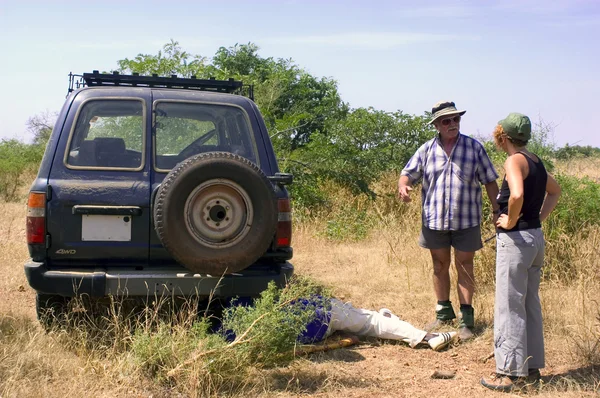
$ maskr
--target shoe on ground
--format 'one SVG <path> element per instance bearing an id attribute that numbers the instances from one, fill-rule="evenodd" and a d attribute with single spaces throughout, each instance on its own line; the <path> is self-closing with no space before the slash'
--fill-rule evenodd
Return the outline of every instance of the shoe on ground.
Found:
<path id="1" fill-rule="evenodd" d="M 436 336 L 432 338 L 427 342 L 430 347 L 435 351 L 439 351 L 446 347 L 451 343 L 456 340 L 457 332 L 444 332 L 436 334 Z"/>
<path id="2" fill-rule="evenodd" d="M 539 369 L 529 369 L 529 373 L 527 377 L 527 382 L 530 384 L 536 384 L 540 382 L 541 380 L 541 374 Z"/>
<path id="3" fill-rule="evenodd" d="M 471 306 L 471 308 L 461 308 L 460 313 L 461 311 L 461 316 L 459 324 L 459 328 L 465 327 L 469 328 L 473 328 L 475 324 L 474 319 L 474 310 Z"/>
<path id="4" fill-rule="evenodd" d="M 428 332 L 434 332 L 444 328 L 446 328 L 452 325 L 453 321 L 451 320 L 447 320 L 435 319 L 434 321 L 426 325 L 425 324 L 424 330 Z"/>
<path id="5" fill-rule="evenodd" d="M 495 391 L 506 392 L 511 392 L 517 390 L 519 390 L 525 386 L 525 377 L 508 376 L 506 375 L 495 373 L 490 377 L 486 377 L 482 378 L 480 382 L 483 386 L 487 388 Z"/>
<path id="6" fill-rule="evenodd" d="M 471 339 L 474 338 L 474 334 L 471 328 L 464 326 L 459 328 L 459 337 L 461 341 L 466 341 Z"/>

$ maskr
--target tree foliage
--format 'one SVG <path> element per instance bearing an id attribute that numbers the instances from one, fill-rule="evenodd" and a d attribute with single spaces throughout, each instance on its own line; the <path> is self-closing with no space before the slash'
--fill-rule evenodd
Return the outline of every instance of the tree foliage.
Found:
<path id="1" fill-rule="evenodd" d="M 6 201 L 15 201 L 19 199 L 18 190 L 23 182 L 21 178 L 29 172 L 34 172 L 37 168 L 42 157 L 43 151 L 41 144 L 27 144 L 15 139 L 8 140 L 0 140 L 0 198 Z"/>
<path id="2" fill-rule="evenodd" d="M 316 78 L 298 66 L 290 59 L 263 58 L 258 53 L 259 47 L 252 43 L 239 44 L 229 47 L 220 47 L 212 58 L 191 54 L 182 50 L 178 42 L 170 40 L 157 55 L 139 54 L 132 59 L 126 58 L 118 61 L 119 71 L 123 73 L 157 74 L 163 76 L 175 75 L 187 77 L 226 79 L 233 78 L 255 86 L 255 100 L 261 111 L 269 130 L 274 137 L 274 145 L 283 152 L 289 152 L 310 142 L 312 133 L 325 132 L 327 123 L 342 118 L 347 110 L 347 105 L 343 103 L 337 89 L 337 81 L 327 78 Z"/>
<path id="3" fill-rule="evenodd" d="M 389 112 L 379 111 L 372 108 L 360 108 L 354 110 L 344 119 L 331 127 L 327 134 L 316 133 L 312 141 L 299 153 L 302 159 L 312 165 L 312 168 L 320 174 L 350 188 L 355 193 L 370 193 L 369 184 L 386 172 L 394 170 L 400 171 L 420 144 L 433 137 L 434 132 L 425 117 L 413 117 L 400 112 Z"/>

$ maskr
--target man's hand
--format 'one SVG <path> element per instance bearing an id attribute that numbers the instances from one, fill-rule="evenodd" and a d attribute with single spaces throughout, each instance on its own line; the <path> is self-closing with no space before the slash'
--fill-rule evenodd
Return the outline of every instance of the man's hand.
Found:
<path id="1" fill-rule="evenodd" d="M 410 191 L 412 191 L 412 187 L 405 185 L 399 185 L 398 191 L 398 195 L 400 199 L 404 202 L 410 202 L 411 200 L 410 195 Z"/>

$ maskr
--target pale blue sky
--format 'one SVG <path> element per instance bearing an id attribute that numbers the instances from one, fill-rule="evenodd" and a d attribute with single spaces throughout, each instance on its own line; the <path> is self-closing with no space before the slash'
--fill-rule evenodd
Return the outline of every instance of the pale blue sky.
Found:
<path id="1" fill-rule="evenodd" d="M 597 127 L 600 85 L 600 3 L 596 0 L 418 1 L 192 1 L 141 1 L 0 1 L 1 92 L 0 99 L 0 138 L 31 138 L 24 127 L 29 117 L 47 111 L 58 111 L 64 100 L 70 71 L 77 73 L 115 69 L 117 60 L 143 53 L 154 54 L 172 38 L 188 52 L 211 57 L 219 47 L 250 42 L 257 44 L 263 57 L 290 58 L 315 76 L 328 76 L 337 80 L 342 98 L 354 108 L 371 106 L 381 110 L 421 114 L 439 100 L 453 99 L 459 108 L 468 110 L 462 122 L 462 133 L 489 137 L 497 121 L 510 112 L 517 111 L 556 126 L 553 138 L 557 145 L 571 144 L 600 146 L 600 133 Z"/>

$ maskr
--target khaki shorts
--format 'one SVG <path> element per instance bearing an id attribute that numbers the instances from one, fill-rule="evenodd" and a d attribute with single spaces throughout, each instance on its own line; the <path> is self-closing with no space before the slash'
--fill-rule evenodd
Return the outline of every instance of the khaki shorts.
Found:
<path id="1" fill-rule="evenodd" d="M 481 236 L 481 231 L 480 226 L 477 226 L 465 229 L 452 231 L 446 230 L 442 231 L 438 230 L 433 230 L 423 226 L 421 232 L 419 239 L 419 246 L 428 249 L 439 249 L 453 247 L 457 250 L 465 252 L 475 252 L 483 247 Z"/>

